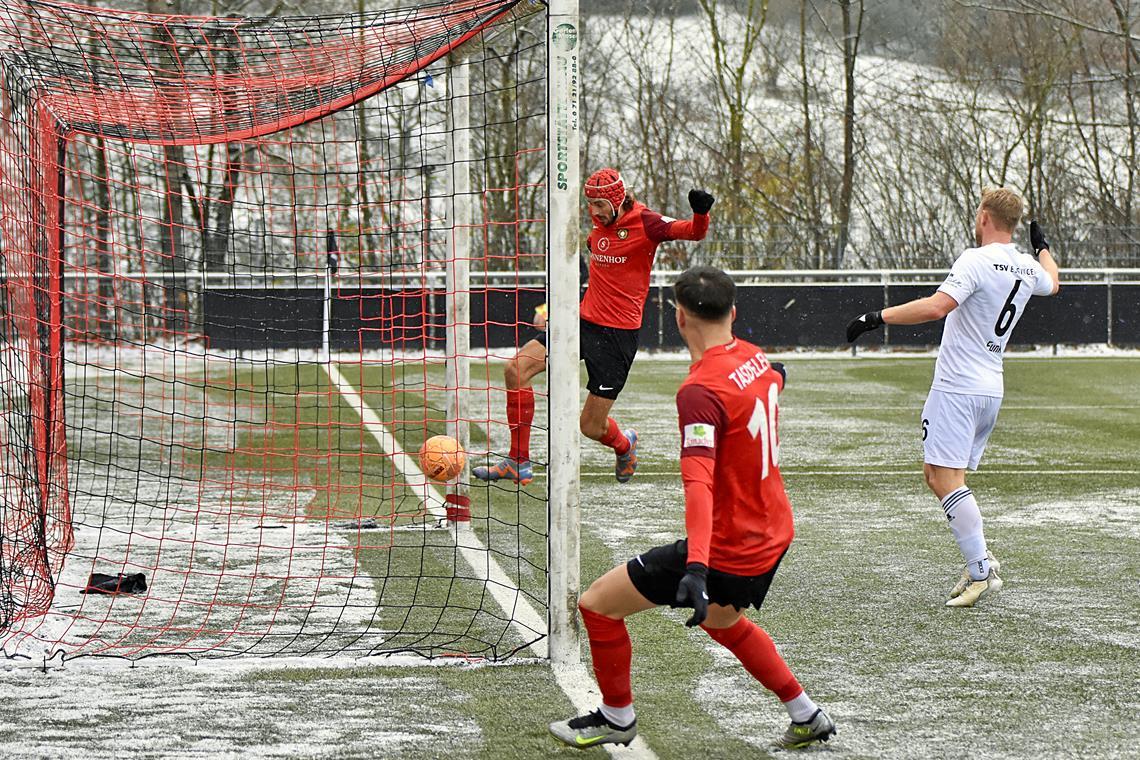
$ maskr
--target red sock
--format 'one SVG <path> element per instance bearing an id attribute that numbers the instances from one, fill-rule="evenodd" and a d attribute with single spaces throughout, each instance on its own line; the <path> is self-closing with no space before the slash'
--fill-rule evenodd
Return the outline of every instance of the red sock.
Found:
<path id="1" fill-rule="evenodd" d="M 507 390 L 507 417 L 511 435 L 511 445 L 509 456 L 520 462 L 529 460 L 529 449 L 531 429 L 535 411 L 534 388 L 529 386 L 523 388 Z"/>
<path id="2" fill-rule="evenodd" d="M 613 449 L 620 455 L 627 453 L 630 447 L 630 442 L 622 432 L 613 418 L 607 418 L 607 431 L 600 440 L 600 443 Z"/>
<path id="3" fill-rule="evenodd" d="M 624 620 L 607 617 L 578 606 L 587 630 L 595 675 L 602 695 L 604 705 L 617 708 L 628 706 L 633 702 L 630 673 L 631 669 L 632 646 Z"/>
<path id="4" fill-rule="evenodd" d="M 793 699 L 804 691 L 777 651 L 773 642 L 765 631 L 747 618 L 741 617 L 737 623 L 726 629 L 717 629 L 701 626 L 711 637 L 730 651 L 739 659 L 749 673 L 783 702 Z"/>

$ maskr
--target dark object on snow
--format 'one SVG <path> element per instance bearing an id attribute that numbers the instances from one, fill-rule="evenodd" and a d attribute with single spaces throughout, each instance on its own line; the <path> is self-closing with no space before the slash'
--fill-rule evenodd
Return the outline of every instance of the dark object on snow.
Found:
<path id="1" fill-rule="evenodd" d="M 112 595 L 140 593 L 147 589 L 146 577 L 144 573 L 110 575 L 101 573 L 92 573 L 86 587 L 79 593 L 108 594 Z"/>
<path id="2" fill-rule="evenodd" d="M 368 517 L 355 520 L 336 522 L 335 527 L 340 529 L 369 530 L 379 529 L 381 526 L 375 518 Z"/>

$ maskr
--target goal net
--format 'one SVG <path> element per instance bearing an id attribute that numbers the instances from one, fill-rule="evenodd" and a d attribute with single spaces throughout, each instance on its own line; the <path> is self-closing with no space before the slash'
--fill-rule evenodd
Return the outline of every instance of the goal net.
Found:
<path id="1" fill-rule="evenodd" d="M 537 2 L 464 0 L 352 15 L 276 18 L 162 16 L 27 0 L 0 9 L 0 645 L 7 656 L 144 656 L 173 653 L 198 657 L 407 653 L 501 659 L 517 653 L 544 656 L 547 607 L 547 493 L 541 475 L 530 485 L 471 486 L 470 467 L 507 450 L 502 360 L 535 335 L 531 314 L 545 299 L 546 31 Z M 425 480 L 415 454 L 425 439 L 438 433 L 460 438 L 471 457 L 462 475 L 447 484 Z M 546 404 L 540 387 L 532 451 L 538 465 L 546 455 Z"/>

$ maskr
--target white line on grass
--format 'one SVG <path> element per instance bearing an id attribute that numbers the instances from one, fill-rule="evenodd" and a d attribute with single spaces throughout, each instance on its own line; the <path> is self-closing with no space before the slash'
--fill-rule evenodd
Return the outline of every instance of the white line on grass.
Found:
<path id="1" fill-rule="evenodd" d="M 526 600 L 494 559 L 469 523 L 456 522 L 454 537 L 460 552 L 480 581 L 485 581 L 492 596 L 526 640 L 534 633 L 547 630 L 546 621 Z M 424 504 L 435 517 L 446 519 L 446 506 L 442 494 L 424 475 L 413 458 L 407 455 L 375 412 L 332 363 L 323 364 L 331 380 L 346 401 L 359 415 L 365 427 L 391 459 L 393 466 L 402 473 L 408 488 L 420 494 Z M 600 696 L 582 663 L 553 668 L 556 681 L 579 713 L 588 712 L 600 704 Z M 656 756 L 641 737 L 637 737 L 628 749 L 606 744 L 606 749 L 616 756 L 654 760 Z M 544 658 L 548 656 L 547 639 L 529 645 L 538 656 Z"/>
<path id="2" fill-rule="evenodd" d="M 521 595 L 520 591 L 488 552 L 487 548 L 468 522 L 454 522 L 454 537 L 461 556 L 465 559 L 479 580 L 487 583 L 488 590 L 519 631 L 524 641 L 546 630 L 546 621 Z M 351 407 L 358 413 L 367 430 L 378 442 L 393 464 L 403 475 L 407 487 L 417 493 L 433 516 L 442 520 L 446 520 L 446 502 L 439 490 L 424 476 L 414 458 L 405 453 L 383 422 L 350 383 L 341 374 L 334 364 L 326 364 L 325 368 L 331 380 Z M 547 658 L 547 642 L 543 640 L 529 645 L 539 657 Z"/>
<path id="3" fill-rule="evenodd" d="M 1046 411 L 1063 410 L 1131 410 L 1140 411 L 1140 405 L 1134 404 L 1113 404 L 1109 405 L 1093 404 L 1081 404 L 1061 405 L 1049 403 L 1040 405 L 1024 404 L 1005 404 L 1001 405 L 1001 411 L 1018 410 Z M 913 411 L 917 408 L 912 404 L 864 405 L 813 405 L 810 410 L 815 411 L 866 412 L 871 411 Z M 796 403 L 781 404 L 782 410 Z"/>
<path id="4" fill-rule="evenodd" d="M 977 471 L 974 475 L 1056 475 L 1060 476 L 1073 475 L 1133 475 L 1140 476 L 1140 470 L 1134 469 L 1005 469 L 988 468 Z M 918 466 L 907 469 L 887 470 L 865 469 L 834 469 L 812 470 L 781 469 L 781 474 L 785 476 L 910 476 L 922 473 Z M 639 468 L 638 473 L 642 475 L 680 477 L 680 470 L 648 470 Z M 585 477 L 613 477 L 613 468 L 602 470 L 584 470 L 580 473 Z"/>

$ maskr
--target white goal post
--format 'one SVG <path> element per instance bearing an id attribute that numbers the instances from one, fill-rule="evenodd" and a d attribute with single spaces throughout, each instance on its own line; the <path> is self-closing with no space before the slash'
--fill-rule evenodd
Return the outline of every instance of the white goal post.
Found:
<path id="1" fill-rule="evenodd" d="M 551 662 L 556 665 L 572 664 L 579 660 L 577 604 L 580 578 L 579 557 L 579 319 L 579 203 L 580 181 L 579 154 L 579 66 L 580 32 L 577 0 L 550 0 L 547 25 L 548 86 L 547 131 L 547 252 L 549 321 L 548 336 L 549 449 L 549 585 L 548 612 Z"/>

